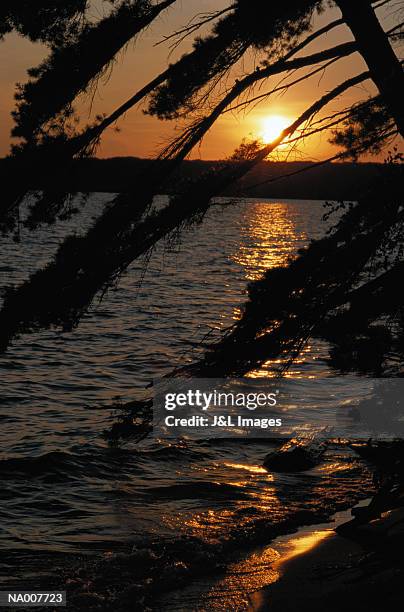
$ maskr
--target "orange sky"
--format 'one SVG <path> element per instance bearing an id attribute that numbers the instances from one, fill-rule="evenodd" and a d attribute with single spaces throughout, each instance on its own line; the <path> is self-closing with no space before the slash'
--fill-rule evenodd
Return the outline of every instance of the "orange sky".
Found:
<path id="1" fill-rule="evenodd" d="M 167 44 L 154 46 L 163 36 L 186 24 L 195 14 L 228 6 L 229 0 L 180 0 L 177 5 L 167 11 L 134 43 L 118 59 L 112 75 L 106 83 L 100 83 L 90 112 L 90 97 L 84 97 L 78 104 L 84 121 L 101 112 L 109 113 L 160 72 L 165 66 L 190 48 L 191 40 L 187 41 L 168 59 L 169 48 Z M 240 142 L 243 137 L 261 137 L 267 117 L 275 115 L 292 120 L 317 98 L 340 82 L 364 69 L 364 63 L 358 53 L 338 62 L 321 76 L 317 75 L 290 90 L 282 96 L 274 96 L 248 112 L 228 113 L 219 120 L 192 156 L 207 159 L 217 159 L 227 157 Z M 142 114 L 142 106 L 130 111 L 119 123 L 120 133 L 110 129 L 104 136 L 98 155 L 102 157 L 135 155 L 143 157 L 155 155 L 182 125 L 171 122 L 162 122 Z M 40 44 L 32 44 L 12 33 L 0 46 L 2 60 L 0 64 L 0 155 L 5 155 L 9 151 L 12 120 L 11 115 L 16 81 L 25 82 L 27 68 L 37 65 L 47 52 Z M 322 159 L 338 152 L 327 141 L 327 135 L 323 133 L 306 141 L 298 153 L 298 159 Z M 327 115 L 365 97 L 375 90 L 368 80 L 363 86 L 350 90 L 339 100 L 327 107 Z M 305 54 L 352 39 L 350 33 L 345 27 L 340 27 L 304 49 Z M 233 71 L 228 84 L 256 65 L 257 59 L 250 52 L 242 64 Z M 333 9 L 318 17 L 315 25 L 319 26 L 339 17 L 338 11 Z M 279 81 L 279 77 L 268 84 L 268 89 Z M 94 6 L 94 16 L 99 15 L 100 8 Z"/>

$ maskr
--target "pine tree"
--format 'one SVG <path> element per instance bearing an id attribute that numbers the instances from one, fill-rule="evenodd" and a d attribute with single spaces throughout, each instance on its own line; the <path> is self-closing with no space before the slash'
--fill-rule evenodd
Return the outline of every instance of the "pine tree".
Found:
<path id="1" fill-rule="evenodd" d="M 4 349 L 15 336 L 53 326 L 68 330 L 77 325 L 97 294 L 116 284 L 132 261 L 148 252 L 156 242 L 200 219 L 211 204 L 212 197 L 223 192 L 227 186 L 239 180 L 287 139 L 290 144 L 321 130 L 334 129 L 333 142 L 345 148 L 339 155 L 357 156 L 367 151 L 378 150 L 402 131 L 403 70 L 391 44 L 401 32 L 401 23 L 385 33 L 376 15 L 374 2 L 363 0 L 355 4 L 336 0 L 342 17 L 313 32 L 313 16 L 334 3 L 320 0 L 291 0 L 281 3 L 237 0 L 227 8 L 202 18 L 172 36 L 180 37 L 195 33 L 201 25 L 213 24 L 210 34 L 195 38 L 194 48 L 113 111 L 78 133 L 70 122 L 76 97 L 90 86 L 125 44 L 144 29 L 163 10 L 177 3 L 136 1 L 113 3 L 111 13 L 96 24 L 85 22 L 72 30 L 67 25 L 44 63 L 30 74 L 33 79 L 19 89 L 14 134 L 24 138 L 8 161 L 10 178 L 0 213 L 5 233 L 12 230 L 16 212 L 34 178 L 48 188 L 34 207 L 27 223 L 33 230 L 64 215 L 69 170 L 81 156 L 94 153 L 104 131 L 141 100 L 147 101 L 147 112 L 165 121 L 188 116 L 190 124 L 161 154 L 154 164 L 116 197 L 84 237 L 68 237 L 57 252 L 55 259 L 21 286 L 7 290 L 0 315 L 1 341 Z M 380 360 L 393 346 L 397 349 L 403 329 L 403 306 L 392 289 L 401 271 L 402 249 L 391 248 L 402 242 L 401 157 L 393 156 L 387 165 L 388 181 L 379 180 L 357 205 L 347 212 L 328 238 L 313 244 L 286 269 L 269 271 L 266 276 L 249 287 L 249 301 L 239 322 L 189 371 L 215 375 L 243 374 L 277 353 L 294 358 L 311 335 L 321 335 L 335 342 L 343 321 L 352 337 L 366 344 L 366 333 L 380 336 Z M 231 109 L 240 108 L 311 77 L 353 53 L 361 53 L 368 69 L 340 83 L 317 99 L 269 145 L 241 146 L 232 158 L 192 182 L 184 183 L 163 212 L 148 213 L 154 195 L 163 191 L 169 179 L 218 119 Z M 323 114 L 332 101 L 371 79 L 380 94 L 327 116 Z M 220 84 L 251 48 L 261 58 L 255 69 L 222 92 Z M 305 49 L 314 40 L 326 40 L 326 34 L 346 22 L 355 38 L 315 53 Z M 382 249 L 395 254 L 391 260 L 387 256 L 383 274 L 375 273 L 375 257 Z M 88 49 L 86 60 L 77 71 L 74 67 L 83 49 Z M 270 78 L 286 74 L 286 81 L 273 87 Z M 273 89 L 257 96 L 255 87 L 267 84 Z M 364 317 L 358 317 L 359 305 L 366 300 L 367 311 Z M 46 40 L 49 23 L 37 37 Z M 73 11 L 64 17 L 66 25 L 77 14 Z M 17 173 L 25 178 L 17 186 L 13 178 Z M 48 181 L 50 175 L 58 187 L 57 194 Z M 133 18 L 129 26 L 125 20 L 129 10 Z M 46 92 L 47 103 L 40 105 Z M 104 40 L 102 32 L 112 33 Z M 107 41 L 101 49 L 99 39 Z"/>

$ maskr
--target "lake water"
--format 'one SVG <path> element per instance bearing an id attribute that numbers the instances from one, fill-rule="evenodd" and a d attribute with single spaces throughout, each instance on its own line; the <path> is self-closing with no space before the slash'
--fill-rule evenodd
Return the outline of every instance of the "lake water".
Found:
<path id="1" fill-rule="evenodd" d="M 115 419 L 107 407 L 114 400 L 131 401 L 151 379 L 198 356 L 198 344 L 209 334 L 212 339 L 239 316 L 247 284 L 269 267 L 282 265 L 312 238 L 322 237 L 327 228 L 321 201 L 241 200 L 228 207 L 222 199 L 209 211 L 203 223 L 184 233 L 178 241 L 158 246 L 148 259 L 134 265 L 124 277 L 117 291 L 111 291 L 89 314 L 72 334 L 52 330 L 19 338 L 0 360 L 1 393 L 0 504 L 0 567 L 4 583 L 15 584 L 30 578 L 37 584 L 40 576 L 52 574 L 55 558 L 64 563 L 67 557 L 128 549 L 134 544 L 157 549 L 165 542 L 174 547 L 181 537 L 196 538 L 201 550 L 225 550 L 227 545 L 248 546 L 266 533 L 269 538 L 308 517 L 319 518 L 368 494 L 369 474 L 348 450 L 331 447 L 322 466 L 303 474 L 282 476 L 269 473 L 261 467 L 269 445 L 225 442 L 169 445 L 162 440 L 110 449 L 101 434 Z M 83 213 L 73 220 L 42 229 L 32 237 L 23 229 L 20 243 L 1 239 L 0 287 L 18 283 L 47 262 L 66 233 L 84 231 L 108 199 L 102 194 L 92 196 Z M 327 348 L 322 342 L 312 342 L 289 373 L 296 377 L 326 377 L 331 374 L 326 361 Z M 263 376 L 270 374 L 271 363 L 255 374 Z"/>

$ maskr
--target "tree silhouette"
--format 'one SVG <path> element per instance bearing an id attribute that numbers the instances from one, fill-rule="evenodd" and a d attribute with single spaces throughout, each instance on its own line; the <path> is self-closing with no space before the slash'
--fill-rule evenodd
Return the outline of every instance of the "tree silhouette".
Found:
<path id="1" fill-rule="evenodd" d="M 26 223 L 33 228 L 52 222 L 64 213 L 70 170 L 81 156 L 94 152 L 104 131 L 135 104 L 147 99 L 147 112 L 162 119 L 189 118 L 187 128 L 166 147 L 154 164 L 114 199 L 84 237 L 68 237 L 60 247 L 54 260 L 19 287 L 7 289 L 0 317 L 1 343 L 4 350 L 17 335 L 53 326 L 68 330 L 77 325 L 97 294 L 116 284 L 131 262 L 151 249 L 157 241 L 200 219 L 211 204 L 211 199 L 241 178 L 286 140 L 298 142 L 313 133 L 334 128 L 333 142 L 344 147 L 343 155 L 357 156 L 367 151 L 378 150 L 403 130 L 402 96 L 404 83 L 402 65 L 391 46 L 401 32 L 401 23 L 385 33 L 374 11 L 379 4 L 365 0 L 355 3 L 335 0 L 343 16 L 314 32 L 312 28 L 314 13 L 325 10 L 334 2 L 295 0 L 279 3 L 236 1 L 227 8 L 205 16 L 175 35 L 180 38 L 212 22 L 211 33 L 195 40 L 193 49 L 108 115 L 79 132 L 70 122 L 75 98 L 93 84 L 120 49 L 176 0 L 156 3 L 139 1 L 115 3 L 110 14 L 96 24 L 84 23 L 80 29 L 66 30 L 62 41 L 53 46 L 49 58 L 30 75 L 34 78 L 19 89 L 14 134 L 24 138 L 8 161 L 10 178 L 0 212 L 4 232 L 11 231 L 17 210 L 34 179 L 48 188 L 38 201 Z M 313 333 L 333 340 L 343 321 L 349 322 L 351 338 L 365 339 L 366 333 L 374 334 L 382 316 L 401 329 L 396 335 L 395 347 L 402 332 L 402 307 L 392 289 L 401 270 L 401 252 L 385 265 L 384 274 L 370 273 L 381 250 L 402 239 L 400 158 L 396 156 L 386 166 L 386 176 L 347 213 L 329 237 L 314 243 L 286 269 L 270 271 L 262 280 L 250 286 L 250 299 L 241 320 L 189 371 L 209 374 L 241 374 L 281 352 L 293 358 Z M 195 180 L 178 186 L 178 194 L 172 197 L 167 208 L 155 214 L 148 211 L 155 194 L 163 192 L 171 176 L 223 113 L 245 106 L 308 78 L 353 53 L 361 53 L 369 69 L 339 83 L 316 100 L 271 144 L 238 149 L 234 157 Z M 370 79 L 379 89 L 379 94 L 331 115 L 321 115 L 332 101 Z M 220 84 L 250 48 L 258 54 L 259 63 L 254 70 L 223 91 Z M 355 39 L 309 54 L 304 49 L 315 40 L 324 41 L 327 33 L 346 22 Z M 257 96 L 254 87 L 267 85 L 275 75 L 282 75 L 286 81 Z M 357 317 L 357 303 L 375 304 L 364 317 Z M 377 297 L 386 294 L 387 313 Z M 13 178 L 17 172 L 25 178 L 16 185 Z M 385 350 L 392 348 L 391 331 Z M 295 71 L 304 71 L 296 78 Z"/>
<path id="2" fill-rule="evenodd" d="M 3 0 L 0 7 L 0 39 L 10 32 L 15 31 L 33 41 L 40 41 L 53 46 L 63 44 L 67 37 L 75 35 L 79 28 L 88 6 L 88 0 L 38 0 L 34 3 L 27 0 Z"/>
<path id="3" fill-rule="evenodd" d="M 62 126 L 72 114 L 72 101 L 80 94 L 86 91 L 94 80 L 103 75 L 118 52 L 132 39 L 147 26 L 165 9 L 177 0 L 165 0 L 154 6 L 149 0 L 137 0 L 133 2 L 124 2 L 119 5 L 106 17 L 96 24 L 86 23 L 80 30 L 70 34 L 60 45 L 54 46 L 50 55 L 39 67 L 31 69 L 28 74 L 34 78 L 20 88 L 17 94 L 17 109 L 14 114 L 16 124 L 13 130 L 13 136 L 25 138 L 25 146 L 37 145 L 50 129 L 49 121 L 61 120 Z"/>
<path id="4" fill-rule="evenodd" d="M 345 21 L 351 30 L 354 36 L 360 52 L 368 66 L 373 80 L 383 98 L 385 104 L 396 123 L 401 136 L 404 137 L 404 111 L 402 101 L 404 94 L 404 83 L 402 66 L 389 43 L 381 26 L 368 0 L 359 0 L 354 4 L 348 0 L 336 0 Z"/>

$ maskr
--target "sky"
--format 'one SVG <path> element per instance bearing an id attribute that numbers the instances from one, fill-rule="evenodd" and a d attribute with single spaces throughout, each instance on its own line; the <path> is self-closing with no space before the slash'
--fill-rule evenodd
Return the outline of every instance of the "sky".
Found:
<path id="1" fill-rule="evenodd" d="M 228 6 L 230 0 L 181 0 L 164 13 L 118 57 L 111 75 L 99 83 L 94 97 L 88 95 L 81 98 L 76 105 L 84 122 L 90 121 L 98 113 L 109 113 L 184 53 L 190 50 L 193 38 L 188 39 L 170 55 L 169 43 L 156 45 L 167 35 L 184 26 L 196 15 Z M 245 112 L 229 112 L 219 119 L 199 147 L 193 151 L 191 157 L 206 159 L 222 159 L 228 157 L 244 138 L 268 138 L 281 128 L 291 122 L 314 101 L 341 82 L 366 68 L 361 56 L 357 53 L 348 58 L 340 60 L 328 69 L 292 88 L 282 95 L 277 94 Z M 108 129 L 97 152 L 98 157 L 125 156 L 154 157 L 188 122 L 160 121 L 143 113 L 144 105 L 129 111 L 118 123 L 119 131 Z M 10 132 L 13 124 L 11 114 L 16 83 L 27 80 L 27 69 L 38 64 L 47 54 L 47 50 L 42 44 L 34 44 L 15 34 L 9 34 L 0 46 L 1 59 L 0 68 L 0 156 L 7 155 L 11 143 Z M 288 159 L 319 160 L 337 154 L 337 149 L 328 143 L 327 132 L 305 141 Z M 326 114 L 330 114 L 355 102 L 364 99 L 375 92 L 373 84 L 368 81 L 361 86 L 352 89 L 328 106 Z M 346 26 L 340 26 L 306 48 L 302 54 L 307 54 L 353 39 Z M 259 63 L 253 52 L 249 52 L 230 74 L 226 83 L 227 87 Z M 340 17 L 338 9 L 330 9 L 315 19 L 314 29 Z M 94 19 L 99 19 L 104 10 L 102 1 L 96 0 L 92 9 Z M 385 7 L 378 12 L 387 27 L 391 27 L 392 19 Z M 270 89 L 280 81 L 278 77 L 267 83 L 260 93 Z M 288 152 L 281 150 L 276 157 L 284 158 Z"/>

